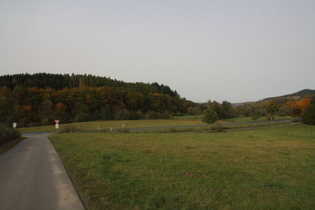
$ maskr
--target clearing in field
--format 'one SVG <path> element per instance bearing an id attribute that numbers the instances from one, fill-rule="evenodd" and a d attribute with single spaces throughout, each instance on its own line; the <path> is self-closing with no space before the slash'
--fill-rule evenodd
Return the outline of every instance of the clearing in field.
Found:
<path id="1" fill-rule="evenodd" d="M 220 209 L 224 208 L 241 209 L 287 209 L 294 208 L 315 209 L 315 127 L 300 124 L 287 126 L 243 131 L 219 133 L 81 133 L 53 134 L 50 138 L 70 175 L 79 194 L 88 209 L 102 209 L 106 208 L 119 209 Z"/>

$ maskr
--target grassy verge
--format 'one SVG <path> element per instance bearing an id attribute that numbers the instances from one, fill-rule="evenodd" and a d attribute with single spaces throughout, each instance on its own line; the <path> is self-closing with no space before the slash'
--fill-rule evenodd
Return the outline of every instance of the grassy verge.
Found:
<path id="1" fill-rule="evenodd" d="M 50 125 L 48 126 L 42 126 L 32 127 L 18 128 L 18 129 L 21 133 L 32 132 L 51 132 L 55 131 L 55 127 L 54 125 Z"/>
<path id="2" fill-rule="evenodd" d="M 234 132 L 218 133 L 166 133 L 82 133 L 54 134 L 50 138 L 69 173 L 79 193 L 88 209 L 197 209 L 220 209 L 224 208 L 241 209 L 287 209 L 294 208 L 315 209 L 315 134 L 314 127 L 298 124 L 300 125 Z"/>
<path id="3" fill-rule="evenodd" d="M 24 139 L 26 138 L 21 137 L 21 138 L 11 141 L 1 146 L 0 147 L 0 155 L 1 155 L 7 151 L 14 147 Z"/>

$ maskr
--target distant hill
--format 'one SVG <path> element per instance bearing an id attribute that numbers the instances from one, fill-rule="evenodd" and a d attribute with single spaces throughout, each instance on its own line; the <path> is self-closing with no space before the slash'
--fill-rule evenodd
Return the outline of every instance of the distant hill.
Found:
<path id="1" fill-rule="evenodd" d="M 291 97 L 299 99 L 299 98 L 303 98 L 312 97 L 314 94 L 315 96 L 315 90 L 308 89 L 304 89 L 294 93 L 281 96 L 271 97 L 263 99 L 262 101 L 275 100 L 281 98 L 291 98 Z"/>
<path id="2" fill-rule="evenodd" d="M 282 96 L 283 97 L 287 97 L 298 96 L 302 96 L 302 97 L 304 96 L 313 95 L 315 94 L 315 90 L 308 89 L 304 89 L 295 93 Z"/>
<path id="3" fill-rule="evenodd" d="M 264 101 L 273 100 L 282 101 L 289 98 L 295 99 L 306 98 L 311 98 L 314 94 L 315 96 L 315 90 L 308 89 L 304 89 L 294 93 L 281 96 L 271 97 L 266 98 L 259 101 Z M 233 103 L 232 105 L 235 107 L 242 106 L 245 104 L 250 104 L 256 102 L 254 101 L 248 101 L 246 102 Z"/>

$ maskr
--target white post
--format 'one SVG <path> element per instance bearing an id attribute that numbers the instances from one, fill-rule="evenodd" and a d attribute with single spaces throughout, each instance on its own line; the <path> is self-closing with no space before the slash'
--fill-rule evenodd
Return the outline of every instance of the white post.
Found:
<path id="1" fill-rule="evenodd" d="M 55 120 L 55 128 L 58 132 L 59 126 L 59 124 L 60 120 Z"/>

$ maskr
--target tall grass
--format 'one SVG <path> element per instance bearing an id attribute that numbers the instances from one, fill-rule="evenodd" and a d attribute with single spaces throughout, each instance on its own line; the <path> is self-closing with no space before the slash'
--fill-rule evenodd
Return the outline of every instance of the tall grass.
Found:
<path id="1" fill-rule="evenodd" d="M 87 133 L 55 134 L 50 138 L 60 156 L 85 204 L 88 209 L 191 209 L 287 209 L 294 208 L 315 209 L 315 132 L 314 127 L 303 125 L 292 126 L 266 129 L 213 134 L 203 133 L 170 133 L 166 134 L 150 133 Z"/>

